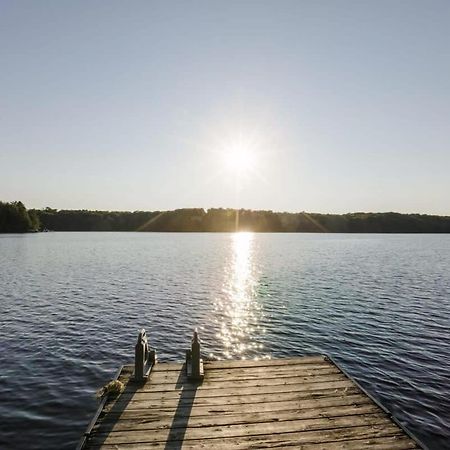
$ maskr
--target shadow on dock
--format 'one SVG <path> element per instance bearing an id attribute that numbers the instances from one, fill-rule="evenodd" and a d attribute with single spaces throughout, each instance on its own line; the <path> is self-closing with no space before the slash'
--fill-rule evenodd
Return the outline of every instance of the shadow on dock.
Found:
<path id="1" fill-rule="evenodd" d="M 201 383 L 187 380 L 185 366 L 184 364 L 178 374 L 175 389 L 181 392 L 176 408 L 173 413 L 173 418 L 171 424 L 167 427 L 168 433 L 164 448 L 167 450 L 179 450 L 182 448 L 185 434 L 187 429 L 195 399 L 197 390 Z M 139 393 L 144 386 L 146 382 L 140 382 L 128 381 L 124 391 L 110 407 L 106 406 L 99 419 L 96 428 L 92 431 L 95 436 L 95 448 L 100 447 L 105 444 L 107 439 L 111 432 L 113 433 L 116 426 L 123 417 L 122 416 L 128 408 L 136 393 Z M 148 383 L 152 382 L 149 379 Z"/>
<path id="2" fill-rule="evenodd" d="M 366 392 L 329 357 L 321 355 L 254 361 L 213 361 L 207 363 L 204 372 L 198 348 L 199 344 L 195 331 L 191 349 L 186 352 L 186 364 L 174 363 L 157 364 L 150 374 L 150 378 L 143 382 L 129 381 L 136 366 L 122 366 L 118 379 L 126 384 L 120 397 L 105 404 L 101 403 L 84 436 L 89 436 L 86 447 L 92 450 L 122 448 L 180 450 L 184 447 L 195 448 L 326 448 L 330 449 L 343 448 L 355 449 L 370 448 L 399 449 L 426 448 L 399 426 L 395 419 Z M 202 380 L 206 370 L 208 374 L 203 383 L 191 379 Z M 191 363 L 197 361 L 195 374 Z"/>
<path id="3" fill-rule="evenodd" d="M 138 383 L 130 381 L 130 379 L 132 372 L 131 366 L 127 369 L 124 365 L 123 369 L 118 378 L 121 381 L 126 383 L 124 392 L 127 396 L 127 400 L 123 401 L 125 395 L 121 394 L 117 399 L 113 400 L 112 406 L 106 405 L 99 418 L 97 425 L 92 431 L 92 435 L 95 435 L 96 445 L 100 447 L 104 444 L 109 434 L 116 425 L 132 400 L 135 394 L 146 382 L 138 382 Z"/>
<path id="4" fill-rule="evenodd" d="M 201 383 L 188 381 L 185 374 L 185 364 L 179 374 L 176 385 L 176 389 L 181 389 L 181 395 L 171 424 L 165 446 L 165 450 L 179 450 L 182 448 L 185 434 L 187 429 L 197 390 Z"/>

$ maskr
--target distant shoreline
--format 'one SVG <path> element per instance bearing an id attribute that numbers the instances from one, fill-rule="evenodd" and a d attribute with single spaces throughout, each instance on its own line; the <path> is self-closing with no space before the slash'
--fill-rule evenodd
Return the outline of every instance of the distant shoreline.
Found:
<path id="1" fill-rule="evenodd" d="M 429 233 L 433 234 L 450 233 L 450 216 L 444 216 L 421 214 L 404 214 L 392 212 L 376 213 L 361 212 L 342 214 L 327 214 L 302 212 L 294 213 L 257 210 L 213 208 L 206 210 L 202 208 L 190 208 L 167 211 L 94 211 L 86 210 L 26 209 L 22 202 L 0 203 L 0 233 L 9 233 L 48 231 L 131 231 L 154 232 L 227 232 L 244 231 L 274 233 L 344 233 L 367 234 L 377 233 L 388 234 L 398 233 L 415 234 Z"/>
<path id="2" fill-rule="evenodd" d="M 164 234 L 224 234 L 237 233 L 272 234 L 324 234 L 337 235 L 341 234 L 364 235 L 374 235 L 378 234 L 383 235 L 437 235 L 450 234 L 450 232 L 371 232 L 370 231 L 364 232 L 342 232 L 302 231 L 255 231 L 251 230 L 219 231 L 148 231 L 126 230 L 47 230 L 52 233 L 121 233 Z M 0 234 L 40 234 L 45 233 L 42 231 L 32 231 L 28 232 L 9 232 L 11 233 L 0 232 Z"/>
<path id="3" fill-rule="evenodd" d="M 418 214 L 403 214 L 391 212 L 383 213 L 369 213 L 327 214 L 300 212 L 296 213 L 277 212 L 261 210 L 242 210 L 215 208 L 205 210 L 201 208 L 181 209 L 169 211 L 137 211 L 133 212 L 72 210 L 55 210 L 47 208 L 43 210 L 34 210 L 43 228 L 56 231 L 133 231 L 156 232 L 230 232 L 241 231 L 287 233 L 305 232 L 310 233 L 356 233 L 360 234 L 373 233 L 406 233 L 410 234 L 437 233 L 450 233 L 450 216 L 442 216 Z"/>

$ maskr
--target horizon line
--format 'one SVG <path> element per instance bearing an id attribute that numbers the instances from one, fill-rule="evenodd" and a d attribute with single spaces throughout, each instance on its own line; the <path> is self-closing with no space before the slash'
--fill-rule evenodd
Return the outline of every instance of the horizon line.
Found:
<path id="1" fill-rule="evenodd" d="M 360 211 L 334 212 L 322 212 L 302 210 L 289 211 L 287 210 L 259 209 L 227 207 L 211 207 L 207 208 L 203 207 L 182 207 L 170 209 L 104 209 L 74 208 L 54 208 L 47 206 L 46 207 L 36 208 L 27 208 L 27 209 L 43 211 L 47 209 L 58 211 L 80 211 L 103 212 L 116 212 L 125 213 L 148 212 L 171 212 L 183 210 L 203 210 L 206 214 L 210 210 L 223 210 L 240 211 L 263 212 L 270 212 L 276 214 L 306 214 L 329 215 L 335 215 L 339 216 L 353 214 L 388 214 L 411 215 L 429 216 L 450 217 L 450 211 L 448 214 L 444 214 L 424 212 L 402 212 L 390 210 L 380 211 Z"/>

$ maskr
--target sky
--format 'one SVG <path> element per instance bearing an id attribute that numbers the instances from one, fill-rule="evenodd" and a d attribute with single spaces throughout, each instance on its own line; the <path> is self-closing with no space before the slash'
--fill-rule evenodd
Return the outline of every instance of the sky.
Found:
<path id="1" fill-rule="evenodd" d="M 165 210 L 189 207 L 224 207 L 338 213 L 361 211 L 399 211 L 450 215 L 450 1 L 408 0 L 232 1 L 126 1 L 119 0 L 45 1 L 0 0 L 0 201 L 22 200 L 27 207 L 69 209 L 135 210 Z"/>

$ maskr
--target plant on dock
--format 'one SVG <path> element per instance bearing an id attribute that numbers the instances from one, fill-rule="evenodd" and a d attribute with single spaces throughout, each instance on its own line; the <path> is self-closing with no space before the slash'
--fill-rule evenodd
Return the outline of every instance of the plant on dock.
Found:
<path id="1" fill-rule="evenodd" d="M 124 389 L 124 385 L 121 381 L 117 380 L 112 380 L 96 392 L 96 398 L 113 397 L 118 396 L 123 390 Z"/>

